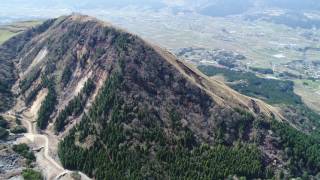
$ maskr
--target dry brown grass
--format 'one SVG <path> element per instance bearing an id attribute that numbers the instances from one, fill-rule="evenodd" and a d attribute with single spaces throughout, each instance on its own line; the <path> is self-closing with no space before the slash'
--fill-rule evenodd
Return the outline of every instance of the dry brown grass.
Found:
<path id="1" fill-rule="evenodd" d="M 238 107 L 243 107 L 250 111 L 254 113 L 254 110 L 252 106 L 252 100 L 259 106 L 261 112 L 268 117 L 275 116 L 279 120 L 283 120 L 285 119 L 281 114 L 278 109 L 260 100 L 250 97 L 243 95 L 232 89 L 228 86 L 222 82 L 208 77 L 202 73 L 196 68 L 192 65 L 177 59 L 173 54 L 155 45 L 150 45 L 155 48 L 158 53 L 164 57 L 167 61 L 173 65 L 188 79 L 200 88 L 206 91 L 213 99 L 216 102 L 222 106 L 233 108 Z"/>

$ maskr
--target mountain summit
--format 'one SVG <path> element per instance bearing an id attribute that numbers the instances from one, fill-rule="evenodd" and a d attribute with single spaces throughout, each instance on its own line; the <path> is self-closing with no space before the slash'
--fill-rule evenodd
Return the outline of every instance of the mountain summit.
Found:
<path id="1" fill-rule="evenodd" d="M 60 140 L 57 153 L 64 167 L 74 170 L 79 170 L 97 179 L 166 178 L 172 179 L 181 178 L 219 179 L 234 175 L 254 178 L 267 177 L 275 171 L 286 170 L 285 142 L 290 140 L 283 138 L 283 130 L 303 135 L 289 126 L 275 108 L 259 100 L 239 94 L 221 82 L 210 79 L 202 74 L 191 65 L 186 64 L 167 51 L 149 43 L 134 35 L 91 17 L 80 15 L 72 15 L 46 21 L 41 25 L 17 36 L 4 43 L 0 49 L 1 66 L 4 67 L 0 82 L 14 91 L 10 98 L 18 103 L 14 108 L 24 109 L 35 115 L 38 129 Z M 308 171 L 314 172 L 320 168 L 313 160 L 305 157 Z M 0 96 L 6 96 L 1 92 Z"/>

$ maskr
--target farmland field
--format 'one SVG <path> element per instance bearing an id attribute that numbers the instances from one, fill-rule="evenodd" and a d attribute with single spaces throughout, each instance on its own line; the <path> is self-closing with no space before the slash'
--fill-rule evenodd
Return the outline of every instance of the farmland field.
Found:
<path id="1" fill-rule="evenodd" d="M 0 44 L 1 44 L 10 38 L 19 33 L 31 27 L 41 23 L 41 21 L 22 21 L 24 22 L 19 22 L 8 25 L 4 25 L 0 26 Z"/>

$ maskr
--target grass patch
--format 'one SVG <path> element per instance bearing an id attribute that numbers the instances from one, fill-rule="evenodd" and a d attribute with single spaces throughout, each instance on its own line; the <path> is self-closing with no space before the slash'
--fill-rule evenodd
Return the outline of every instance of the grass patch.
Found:
<path id="1" fill-rule="evenodd" d="M 0 27 L 0 45 L 12 37 L 28 29 L 29 28 L 33 27 L 40 24 L 42 22 L 40 21 L 23 21 L 21 22 L 17 22 L 9 25 L 1 26 Z"/>
<path id="2" fill-rule="evenodd" d="M 25 180 L 42 180 L 44 179 L 41 173 L 32 169 L 25 169 L 24 171 L 23 169 L 22 175 L 24 179 Z"/>
<path id="3" fill-rule="evenodd" d="M 17 33 L 12 32 L 7 30 L 0 30 L 0 45 L 6 41 L 7 40 L 16 35 Z"/>
<path id="4" fill-rule="evenodd" d="M 36 160 L 34 153 L 30 150 L 29 146 L 25 144 L 17 144 L 19 145 L 14 145 L 13 148 L 14 151 L 22 156 L 27 159 L 27 164 L 29 165 L 34 161 Z"/>

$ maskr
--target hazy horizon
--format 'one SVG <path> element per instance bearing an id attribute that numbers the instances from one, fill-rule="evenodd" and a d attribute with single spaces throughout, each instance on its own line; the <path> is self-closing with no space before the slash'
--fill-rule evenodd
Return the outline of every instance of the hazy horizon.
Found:
<path id="1" fill-rule="evenodd" d="M 74 12 L 81 12 L 89 10 L 100 9 L 98 10 L 105 9 L 135 7 L 157 10 L 165 8 L 173 8 L 175 9 L 192 11 L 203 14 L 214 16 L 223 16 L 241 14 L 251 9 L 266 8 L 280 8 L 295 11 L 309 11 L 320 10 L 320 4 L 315 0 L 307 0 L 303 1 L 299 0 L 212 0 L 200 0 L 196 1 L 188 0 L 120 0 L 116 1 L 106 0 L 107 1 L 99 0 L 84 0 L 80 1 L 72 0 L 54 0 L 50 1 L 36 0 L 4 0 L 0 2 L 0 16 L 20 16 L 25 15 L 25 17 L 31 16 L 37 16 L 37 12 L 46 18 L 63 14 Z M 43 13 L 48 12 L 50 13 Z"/>

